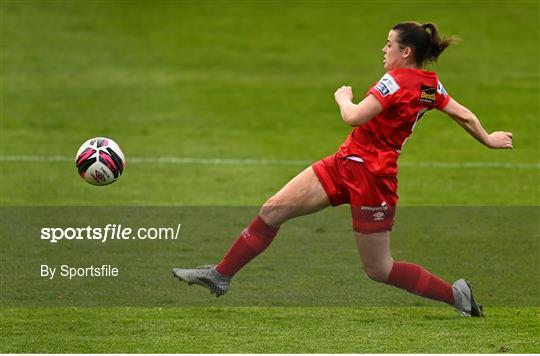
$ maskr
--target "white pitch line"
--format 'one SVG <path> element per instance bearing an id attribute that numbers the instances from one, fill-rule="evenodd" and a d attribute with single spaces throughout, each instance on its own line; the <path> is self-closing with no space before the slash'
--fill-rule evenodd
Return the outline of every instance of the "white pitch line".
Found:
<path id="1" fill-rule="evenodd" d="M 143 163 L 156 164 L 175 164 L 180 165 L 184 164 L 219 165 L 261 166 L 306 166 L 315 162 L 307 160 L 255 159 L 227 158 L 206 158 L 184 157 L 131 157 L 126 160 L 129 165 L 130 163 L 137 164 Z M 399 167 L 418 168 L 451 168 L 455 169 L 466 168 L 506 169 L 540 169 L 540 163 L 489 162 L 401 162 Z M 74 162 L 75 158 L 67 156 L 46 156 L 24 155 L 5 155 L 0 157 L 0 161 L 15 162 Z"/>
<path id="2" fill-rule="evenodd" d="M 177 165 L 188 164 L 217 165 L 297 165 L 305 165 L 313 163 L 315 161 L 299 160 L 258 159 L 224 158 L 205 158 L 183 157 L 131 157 L 125 161 L 129 164 L 133 163 L 136 164 L 145 163 L 156 164 L 179 164 Z M 0 161 L 21 162 L 75 162 L 75 157 L 61 156 L 42 156 L 20 155 L 7 155 L 5 156 L 0 156 Z"/>
<path id="3" fill-rule="evenodd" d="M 529 169 L 540 169 L 540 163 L 531 163 L 497 162 L 404 162 L 399 164 L 400 167 L 423 168 L 457 168 L 455 169 L 464 168 L 495 168 L 512 169 L 516 168 Z"/>

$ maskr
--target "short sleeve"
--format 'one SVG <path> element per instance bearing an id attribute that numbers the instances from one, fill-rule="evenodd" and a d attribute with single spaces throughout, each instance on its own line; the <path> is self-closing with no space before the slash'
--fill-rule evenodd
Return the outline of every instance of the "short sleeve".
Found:
<path id="1" fill-rule="evenodd" d="M 438 110 L 442 110 L 447 105 L 451 98 L 446 91 L 444 87 L 440 81 L 438 79 L 437 90 L 437 96 L 435 104 L 435 106 Z"/>
<path id="2" fill-rule="evenodd" d="M 396 97 L 396 93 L 400 90 L 400 86 L 395 79 L 390 73 L 386 73 L 369 91 L 368 93 L 374 95 L 380 103 L 383 109 L 384 110 L 388 108 L 392 103 Z"/>

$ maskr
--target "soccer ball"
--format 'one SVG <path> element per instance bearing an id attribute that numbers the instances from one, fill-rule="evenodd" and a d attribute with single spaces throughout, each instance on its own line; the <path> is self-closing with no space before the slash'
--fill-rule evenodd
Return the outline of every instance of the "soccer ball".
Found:
<path id="1" fill-rule="evenodd" d="M 125 165 L 125 157 L 118 144 L 109 138 L 97 137 L 88 140 L 82 144 L 77 153 L 76 158 L 76 165 L 79 175 L 87 182 L 93 185 L 107 185 L 112 183 L 118 179 L 123 172 Z"/>

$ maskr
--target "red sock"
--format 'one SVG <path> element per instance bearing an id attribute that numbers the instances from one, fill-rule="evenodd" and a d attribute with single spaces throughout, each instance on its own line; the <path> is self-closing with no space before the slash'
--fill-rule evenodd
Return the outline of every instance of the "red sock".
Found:
<path id="1" fill-rule="evenodd" d="M 418 265 L 406 262 L 399 262 L 395 261 L 386 283 L 424 297 L 444 302 L 451 305 L 455 304 L 453 293 L 452 286 L 448 283 Z"/>
<path id="2" fill-rule="evenodd" d="M 268 225 L 260 216 L 257 216 L 247 228 L 243 230 L 240 235 L 227 252 L 220 263 L 216 266 L 216 270 L 223 275 L 232 277 L 238 271 L 268 247 L 277 233 L 279 229 Z"/>

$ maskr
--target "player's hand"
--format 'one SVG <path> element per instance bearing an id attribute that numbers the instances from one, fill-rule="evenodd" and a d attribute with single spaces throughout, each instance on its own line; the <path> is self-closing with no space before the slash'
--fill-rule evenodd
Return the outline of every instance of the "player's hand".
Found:
<path id="1" fill-rule="evenodd" d="M 343 86 L 336 90 L 335 94 L 335 99 L 339 104 L 339 101 L 345 98 L 351 101 L 352 101 L 353 97 L 352 87 L 350 86 Z"/>
<path id="2" fill-rule="evenodd" d="M 489 138 L 488 147 L 496 149 L 512 149 L 512 133 L 508 132 L 497 131 L 492 133 L 487 137 Z"/>

